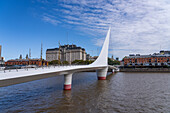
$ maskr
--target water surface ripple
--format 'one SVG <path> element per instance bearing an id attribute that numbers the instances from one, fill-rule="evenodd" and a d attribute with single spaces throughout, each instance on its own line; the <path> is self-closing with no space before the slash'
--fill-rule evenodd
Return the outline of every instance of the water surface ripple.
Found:
<path id="1" fill-rule="evenodd" d="M 11 112 L 31 113 L 38 112 L 75 113 L 83 113 L 81 112 L 88 113 L 149 113 L 170 113 L 170 73 L 121 73 L 121 72 L 114 74 L 108 75 L 107 80 L 102 80 L 98 81 L 95 72 L 84 72 L 80 73 L 74 73 L 73 78 L 72 91 L 63 91 L 63 83 L 64 79 L 63 75 L 45 79 L 24 83 L 6 87 L 0 87 L 0 113 Z"/>

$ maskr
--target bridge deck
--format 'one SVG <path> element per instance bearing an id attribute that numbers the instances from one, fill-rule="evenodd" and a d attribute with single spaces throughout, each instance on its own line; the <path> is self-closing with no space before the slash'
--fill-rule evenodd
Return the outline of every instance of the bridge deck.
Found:
<path id="1" fill-rule="evenodd" d="M 55 66 L 40 68 L 29 68 L 28 70 L 26 69 L 18 69 L 18 71 L 16 70 L 11 70 L 9 73 L 9 70 L 6 70 L 4 74 L 4 71 L 0 71 L 0 87 L 7 86 L 20 83 L 36 80 L 45 78 L 52 77 L 58 75 L 60 75 L 72 73 L 83 71 L 94 70 L 99 69 L 101 69 L 108 66 L 94 66 L 86 65 L 82 65 L 80 66 L 57 66 L 53 67 Z"/>

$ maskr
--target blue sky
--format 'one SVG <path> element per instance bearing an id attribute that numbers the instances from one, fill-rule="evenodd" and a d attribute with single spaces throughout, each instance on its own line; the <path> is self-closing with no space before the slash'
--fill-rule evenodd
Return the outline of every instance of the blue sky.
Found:
<path id="1" fill-rule="evenodd" d="M 70 45 L 71 43 L 76 44 L 83 47 L 87 50 L 87 52 L 92 54 L 91 50 L 97 51 L 97 47 L 93 44 L 92 40 L 92 36 L 87 35 L 89 34 L 81 33 L 76 33 L 79 32 L 75 30 L 61 25 L 55 25 L 47 22 L 42 19 L 42 15 L 46 12 L 42 10 L 43 4 L 40 2 L 28 0 L 1 0 L 0 3 L 0 43 L 2 46 L 3 51 L 2 56 L 4 56 L 6 60 L 13 58 L 18 58 L 20 54 L 22 54 L 24 58 L 29 51 L 29 48 L 31 48 L 31 53 L 33 58 L 37 58 L 40 57 L 41 41 L 43 44 L 43 58 L 45 58 L 45 52 L 47 48 L 53 48 L 58 47 L 59 40 L 61 44 L 67 44 L 68 41 Z M 93 52 L 94 56 L 96 52 Z M 72 27 L 77 27 L 73 25 Z M 68 39 L 67 36 L 67 32 L 68 34 Z M 58 18 L 60 18 L 59 15 Z"/>
<path id="2" fill-rule="evenodd" d="M 30 47 L 31 49 L 32 58 L 36 58 L 40 57 L 40 51 L 41 41 L 43 44 L 43 58 L 45 58 L 45 52 L 47 48 L 51 48 L 58 47 L 59 40 L 61 44 L 67 44 L 67 42 L 76 44 L 85 48 L 87 52 L 93 55 L 97 55 L 97 47 L 99 51 L 100 49 L 109 26 L 113 27 L 112 28 L 111 35 L 110 48 L 109 52 L 111 57 L 112 53 L 115 57 L 119 57 L 121 58 L 128 54 L 133 53 L 150 54 L 154 52 L 158 52 L 160 49 L 169 50 L 170 46 L 170 4 L 169 0 L 124 0 L 55 0 L 0 0 L 0 43 L 3 47 L 2 55 L 4 56 L 6 60 L 14 58 L 18 58 L 21 53 L 25 57 L 28 52 Z M 68 41 L 67 38 L 67 31 L 68 33 Z"/>

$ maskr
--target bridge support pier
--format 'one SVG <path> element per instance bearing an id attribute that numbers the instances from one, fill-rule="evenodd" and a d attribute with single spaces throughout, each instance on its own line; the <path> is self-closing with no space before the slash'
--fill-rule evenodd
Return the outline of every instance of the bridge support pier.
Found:
<path id="1" fill-rule="evenodd" d="M 116 70 L 112 69 L 112 73 L 115 73 L 115 71 Z"/>
<path id="2" fill-rule="evenodd" d="M 107 75 L 108 67 L 103 69 L 99 69 L 98 68 L 97 73 L 98 80 L 105 80 Z"/>
<path id="3" fill-rule="evenodd" d="M 64 90 L 71 90 L 72 78 L 72 73 L 70 74 L 65 74 L 64 77 Z"/>

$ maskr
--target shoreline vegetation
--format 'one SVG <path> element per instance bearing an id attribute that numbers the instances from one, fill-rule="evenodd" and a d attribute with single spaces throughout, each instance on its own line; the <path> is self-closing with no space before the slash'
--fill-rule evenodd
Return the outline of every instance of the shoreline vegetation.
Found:
<path id="1" fill-rule="evenodd" d="M 92 61 L 90 60 L 84 60 L 86 61 L 82 60 L 74 60 L 74 61 L 70 63 L 73 65 L 88 65 L 94 62 L 92 59 Z M 56 60 L 54 60 L 49 62 L 48 61 L 49 65 L 70 65 L 68 61 L 63 61 L 63 62 Z M 108 59 L 108 65 L 120 65 L 120 61 L 114 60 L 114 61 L 109 58 Z"/>

